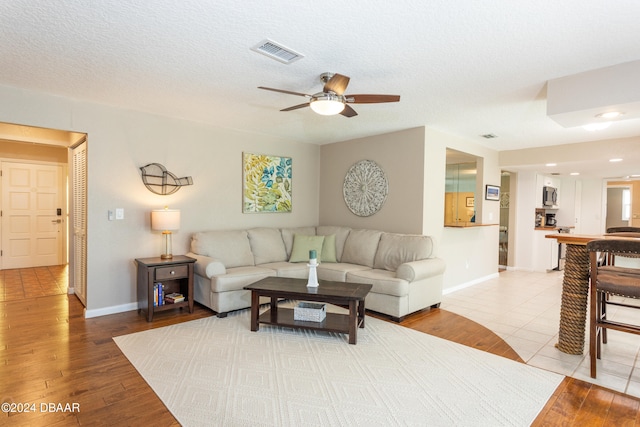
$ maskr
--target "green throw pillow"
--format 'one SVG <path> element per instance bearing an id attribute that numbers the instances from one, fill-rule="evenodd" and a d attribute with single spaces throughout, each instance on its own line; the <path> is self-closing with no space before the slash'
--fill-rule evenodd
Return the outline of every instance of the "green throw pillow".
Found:
<path id="1" fill-rule="evenodd" d="M 309 254 L 310 250 L 315 250 L 318 257 L 321 260 L 324 238 L 324 236 L 310 236 L 295 234 L 293 244 L 292 250 L 289 262 L 309 262 Z"/>
<path id="2" fill-rule="evenodd" d="M 321 260 L 322 262 L 337 263 L 336 249 L 335 238 L 336 238 L 335 234 L 331 234 L 333 235 L 328 235 L 324 236 L 324 241 L 322 249 Z"/>

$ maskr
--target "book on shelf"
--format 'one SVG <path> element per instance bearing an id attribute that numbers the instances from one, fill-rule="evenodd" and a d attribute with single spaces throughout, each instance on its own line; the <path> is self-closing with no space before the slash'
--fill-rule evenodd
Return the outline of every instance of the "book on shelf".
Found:
<path id="1" fill-rule="evenodd" d="M 155 283 L 153 288 L 154 294 L 153 296 L 154 300 L 153 305 L 156 306 L 160 306 L 164 305 L 165 301 L 164 296 L 164 285 L 161 283 Z"/>
<path id="2" fill-rule="evenodd" d="M 176 303 L 181 302 L 185 300 L 185 297 L 180 293 L 171 293 L 164 296 L 164 301 L 168 303 Z"/>

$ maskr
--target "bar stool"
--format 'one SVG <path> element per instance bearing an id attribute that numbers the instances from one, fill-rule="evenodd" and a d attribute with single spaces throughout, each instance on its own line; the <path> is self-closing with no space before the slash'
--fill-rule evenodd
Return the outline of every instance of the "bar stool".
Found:
<path id="1" fill-rule="evenodd" d="M 607 316 L 607 306 L 612 305 L 630 308 L 640 309 L 640 304 L 636 305 L 627 303 L 626 298 L 640 299 L 640 259 L 637 267 L 622 267 L 611 264 L 602 265 L 599 261 L 599 253 L 603 254 L 610 260 L 611 256 L 630 257 L 637 257 L 640 253 L 640 239 L 600 239 L 589 242 L 586 247 L 590 257 L 590 373 L 592 378 L 596 378 L 596 358 L 601 359 L 601 344 L 607 344 L 606 330 L 611 329 L 640 335 L 640 324 L 630 324 L 611 320 Z M 611 295 L 620 296 L 625 298 L 622 302 L 608 297 Z"/>

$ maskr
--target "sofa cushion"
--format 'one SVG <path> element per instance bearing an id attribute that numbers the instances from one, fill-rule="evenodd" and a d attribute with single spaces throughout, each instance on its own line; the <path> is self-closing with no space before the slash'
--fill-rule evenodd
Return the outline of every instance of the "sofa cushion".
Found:
<path id="1" fill-rule="evenodd" d="M 285 247 L 280 230 L 275 228 L 255 228 L 247 230 L 251 249 L 253 254 L 256 265 L 273 262 L 287 261 L 287 257 Z"/>
<path id="2" fill-rule="evenodd" d="M 223 292 L 243 290 L 243 287 L 267 277 L 275 276 L 275 271 L 271 269 L 255 266 L 246 266 L 242 267 L 229 268 L 224 275 L 213 277 L 211 281 L 211 292 L 218 293 Z"/>
<path id="3" fill-rule="evenodd" d="M 336 238 L 335 234 L 333 234 L 324 236 L 324 240 L 322 248 L 321 261 L 324 262 L 335 263 L 337 262 L 336 251 Z"/>
<path id="4" fill-rule="evenodd" d="M 309 268 L 306 263 L 277 262 L 278 263 L 270 263 L 262 265 L 259 267 L 268 268 L 275 271 L 277 277 L 295 278 L 302 279 L 308 279 L 309 273 Z"/>
<path id="5" fill-rule="evenodd" d="M 371 292 L 373 293 L 382 294 L 400 297 L 408 295 L 409 291 L 409 282 L 405 280 L 396 277 L 394 273 L 388 270 L 370 269 L 369 270 L 353 271 L 347 273 L 346 281 L 356 283 L 372 284 Z"/>
<path id="6" fill-rule="evenodd" d="M 336 259 L 339 263 L 341 261 L 345 242 L 351 230 L 351 229 L 347 227 L 333 226 L 318 226 L 316 229 L 316 234 L 325 236 L 334 234 L 336 237 Z"/>
<path id="7" fill-rule="evenodd" d="M 316 227 L 293 227 L 291 228 L 282 228 L 281 230 L 282 238 L 284 242 L 287 255 L 287 259 L 290 257 L 293 246 L 293 242 L 295 234 L 308 235 L 316 235 Z"/>
<path id="8" fill-rule="evenodd" d="M 226 268 L 230 268 L 242 266 L 254 266 L 254 259 L 246 230 L 238 230 L 236 231 L 211 231 L 194 233 L 192 237 L 191 246 L 191 251 L 197 254 L 211 257 L 222 261 Z"/>
<path id="9" fill-rule="evenodd" d="M 317 255 L 321 256 L 324 239 L 324 236 L 309 236 L 296 234 L 294 237 L 293 247 L 289 261 L 293 263 L 300 262 L 309 262 L 309 253 L 311 250 L 315 250 Z"/>
<path id="10" fill-rule="evenodd" d="M 382 232 L 374 230 L 351 230 L 345 242 L 344 249 L 341 259 L 341 262 L 361 265 L 373 268 L 376 253 Z"/>
<path id="11" fill-rule="evenodd" d="M 406 235 L 390 233 L 383 233 L 380 239 L 374 262 L 374 268 L 392 271 L 396 271 L 399 265 L 408 262 L 424 259 L 431 257 L 433 250 L 433 246 L 431 238 L 427 236 L 415 235 Z"/>
<path id="12" fill-rule="evenodd" d="M 346 282 L 347 273 L 352 271 L 369 270 L 370 268 L 365 266 L 352 264 L 342 263 L 320 263 L 317 268 L 317 275 L 320 280 L 324 280 L 342 282 Z"/>

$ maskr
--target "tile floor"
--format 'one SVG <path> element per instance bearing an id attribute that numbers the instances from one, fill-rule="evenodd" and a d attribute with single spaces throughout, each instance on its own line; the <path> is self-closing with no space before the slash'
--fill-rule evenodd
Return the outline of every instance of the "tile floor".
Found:
<path id="1" fill-rule="evenodd" d="M 67 292 L 68 286 L 68 265 L 60 265 L 58 266 L 39 267 L 29 268 L 0 270 L 0 302 L 5 301 L 15 301 L 29 298 L 62 294 Z"/>
<path id="2" fill-rule="evenodd" d="M 588 331 L 585 336 L 585 351 L 583 355 L 568 355 L 555 348 L 558 337 L 563 272 L 540 273 L 517 271 L 503 271 L 494 279 L 444 295 L 441 308 L 459 314 L 477 322 L 493 331 L 505 340 L 527 364 L 593 383 L 640 398 L 640 335 L 636 335 L 609 330 L 607 344 L 602 347 L 602 358 L 597 365 L 597 379 L 591 379 L 588 352 Z M 640 311 L 609 306 L 610 318 L 620 320 L 629 315 L 640 323 Z"/>

